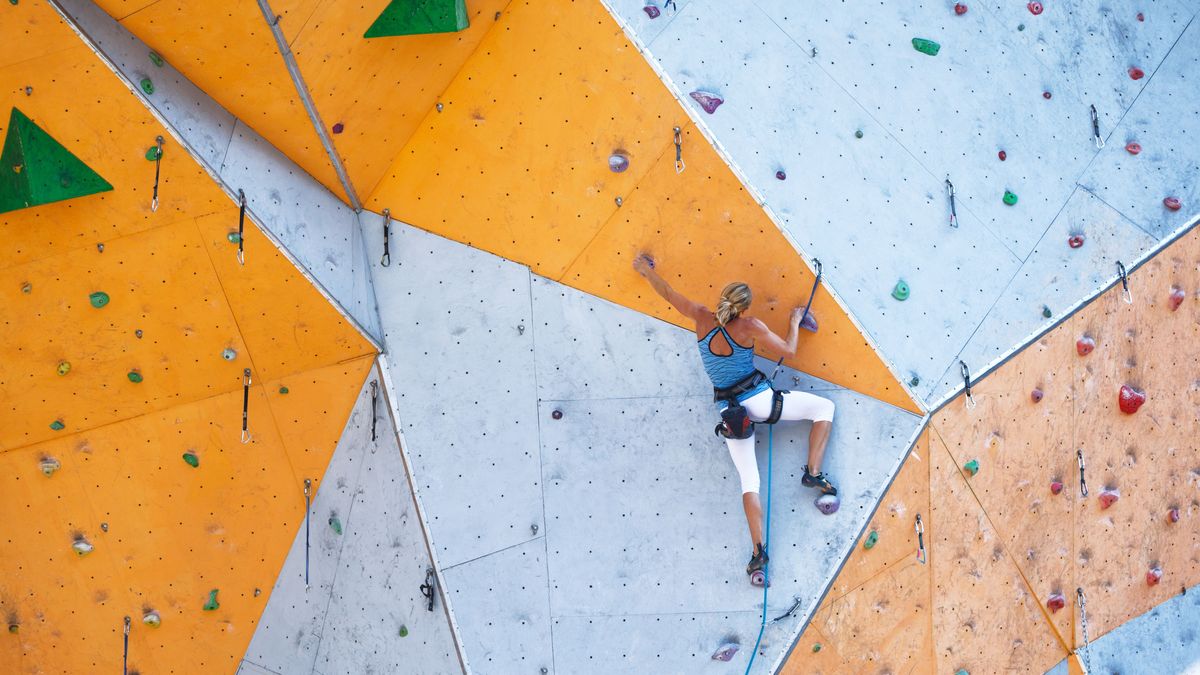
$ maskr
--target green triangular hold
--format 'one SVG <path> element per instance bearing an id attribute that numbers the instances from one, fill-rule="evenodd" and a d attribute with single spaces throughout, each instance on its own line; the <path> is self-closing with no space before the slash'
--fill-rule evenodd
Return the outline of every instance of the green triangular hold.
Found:
<path id="1" fill-rule="evenodd" d="M 0 213 L 113 190 L 111 185 L 17 109 L 12 108 L 6 138 L 0 158 Z"/>
<path id="2" fill-rule="evenodd" d="M 452 32 L 464 30 L 470 25 L 464 0 L 392 0 L 366 32 L 363 37 L 370 38 Z"/>

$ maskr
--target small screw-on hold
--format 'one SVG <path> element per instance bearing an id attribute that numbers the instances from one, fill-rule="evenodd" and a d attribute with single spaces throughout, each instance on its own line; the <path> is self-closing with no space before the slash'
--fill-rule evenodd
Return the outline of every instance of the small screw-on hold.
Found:
<path id="1" fill-rule="evenodd" d="M 261 589 L 259 588 L 255 588 L 253 593 L 254 597 L 259 597 L 261 594 Z"/>
<path id="2" fill-rule="evenodd" d="M 31 294 L 32 288 L 32 283 L 26 282 L 22 284 L 21 289 L 22 293 L 27 294 Z"/>
<path id="3" fill-rule="evenodd" d="M 31 96 L 33 92 L 33 90 L 32 86 L 25 86 L 24 91 L 27 96 Z"/>
<path id="4" fill-rule="evenodd" d="M 341 134 L 344 130 L 344 125 L 342 122 L 338 122 L 333 125 L 332 126 L 331 130 L 333 134 Z"/>
<path id="5" fill-rule="evenodd" d="M 539 530 L 539 527 L 536 523 L 531 525 L 531 531 L 533 535 L 537 534 Z"/>
<path id="6" fill-rule="evenodd" d="M 136 337 L 140 339 L 142 338 L 144 334 L 142 330 L 137 328 L 134 332 L 135 336 Z"/>
<path id="7" fill-rule="evenodd" d="M 1052 97 L 1052 93 L 1048 90 L 1043 92 L 1043 98 L 1047 100 L 1051 99 Z"/>
<path id="8" fill-rule="evenodd" d="M 622 197 L 618 196 L 614 200 L 617 207 L 621 207 L 623 205 L 623 201 Z"/>
<path id="9" fill-rule="evenodd" d="M 499 20 L 501 16 L 501 11 L 496 11 L 494 15 L 494 20 Z"/>
<path id="10" fill-rule="evenodd" d="M 442 112 L 444 107 L 442 103 L 438 101 L 435 105 L 435 108 L 438 113 Z"/>
<path id="11" fill-rule="evenodd" d="M 231 361 L 235 359 L 238 353 L 232 348 L 227 348 L 222 351 L 222 358 L 227 361 Z"/>
<path id="12" fill-rule="evenodd" d="M 855 137 L 859 139 L 863 138 L 864 136 L 864 132 L 860 129 L 855 131 Z"/>
<path id="13" fill-rule="evenodd" d="M 1007 154 L 1005 150 L 1000 150 L 998 153 L 998 157 L 1000 161 L 1006 161 L 1007 157 Z"/>
<path id="14" fill-rule="evenodd" d="M 540 670 L 541 675 L 547 675 L 549 671 L 546 667 L 541 667 Z"/>
<path id="15" fill-rule="evenodd" d="M 776 171 L 775 176 L 778 180 L 782 181 L 786 180 L 786 172 L 782 169 Z"/>
<path id="16" fill-rule="evenodd" d="M 103 253 L 105 249 L 105 247 L 103 243 L 99 243 L 98 242 L 97 247 L 98 252 Z"/>
<path id="17" fill-rule="evenodd" d="M 1045 304 L 1042 309 L 1042 313 L 1043 317 L 1048 318 L 1052 318 L 1052 312 L 1050 308 Z"/>
<path id="18" fill-rule="evenodd" d="M 100 527 L 101 531 L 106 532 L 108 532 L 109 528 L 109 526 L 107 522 L 102 522 L 101 524 L 100 522 Z"/>
<path id="19" fill-rule="evenodd" d="M 919 376 L 913 375 L 910 380 L 909 383 L 911 387 L 915 387 L 919 385 L 920 381 Z"/>
<path id="20" fill-rule="evenodd" d="M 563 416 L 563 412 L 560 410 L 555 409 L 552 413 L 552 418 L 556 420 L 560 420 Z"/>
<path id="21" fill-rule="evenodd" d="M 519 335 L 523 335 L 525 331 L 525 327 L 524 324 L 519 324 L 518 323 L 517 328 Z"/>

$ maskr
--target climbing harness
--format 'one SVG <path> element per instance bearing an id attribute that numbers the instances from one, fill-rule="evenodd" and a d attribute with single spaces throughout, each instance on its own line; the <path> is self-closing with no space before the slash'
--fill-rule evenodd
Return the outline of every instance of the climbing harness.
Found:
<path id="1" fill-rule="evenodd" d="M 160 136 L 156 136 L 155 177 L 153 186 L 152 203 L 152 212 L 156 212 L 159 204 L 158 192 L 159 186 L 161 161 L 163 154 L 164 137 Z"/>
<path id="2" fill-rule="evenodd" d="M 309 564 L 310 552 L 310 520 L 309 516 L 311 509 L 311 479 L 306 478 L 304 481 L 304 493 L 306 506 L 305 513 L 305 578 L 306 592 L 310 587 L 310 568 Z"/>
<path id="3" fill-rule="evenodd" d="M 380 262 L 381 266 L 386 267 L 390 266 L 390 255 L 389 248 L 390 230 L 389 226 L 390 222 L 390 209 L 385 208 L 382 213 L 384 218 L 383 225 L 383 253 Z"/>
<path id="4" fill-rule="evenodd" d="M 1085 477 L 1085 464 L 1082 449 L 1077 449 L 1077 457 L 1080 475 L 1080 491 L 1082 497 L 1088 497 L 1088 490 Z"/>
<path id="5" fill-rule="evenodd" d="M 1098 115 L 1095 105 L 1090 105 L 1090 113 L 1094 139 L 1097 149 L 1102 149 L 1104 146 L 1104 141 L 1100 133 L 1099 126 Z"/>
<path id="6" fill-rule="evenodd" d="M 949 199 L 951 212 L 949 224 L 957 229 L 958 225 L 956 209 L 955 192 L 954 186 L 947 176 L 945 183 Z"/>
<path id="7" fill-rule="evenodd" d="M 1123 298 L 1126 304 L 1133 304 L 1133 298 L 1129 286 L 1126 268 L 1120 260 L 1116 263 L 1120 279 L 1123 289 Z"/>
<path id="8" fill-rule="evenodd" d="M 250 439 L 248 431 L 248 408 L 249 394 L 251 382 L 251 372 L 249 368 L 245 368 L 243 375 L 243 399 L 242 422 L 241 443 L 246 444 Z"/>
<path id="9" fill-rule="evenodd" d="M 240 264 L 244 265 L 244 227 L 246 207 L 246 199 L 243 190 L 239 189 L 238 193 L 240 205 L 239 212 L 238 241 L 238 247 L 237 258 Z"/>
<path id="10" fill-rule="evenodd" d="M 763 605 L 759 632 L 746 669 L 745 674 L 749 675 L 758 652 L 767 622 L 769 577 L 769 559 L 764 563 L 763 572 L 764 577 L 763 588 Z M 771 503 L 771 484 L 773 453 L 773 426 L 770 426 L 768 432 L 768 468 L 766 478 L 766 496 L 765 529 L 763 551 L 769 550 Z"/>
<path id="11" fill-rule="evenodd" d="M 433 567 L 427 568 L 425 583 L 419 586 L 421 594 L 427 599 L 427 610 L 431 612 L 434 611 L 434 591 L 435 577 Z"/>
<path id="12" fill-rule="evenodd" d="M 124 616 L 124 627 L 123 631 L 124 637 L 123 662 L 123 675 L 128 675 L 129 636 L 131 623 L 131 618 L 128 616 Z"/>
<path id="13" fill-rule="evenodd" d="M 685 168 L 685 165 L 682 159 L 682 148 L 681 127 L 675 126 L 673 129 L 674 134 L 675 156 L 675 166 L 677 174 L 683 172 Z"/>
<path id="14" fill-rule="evenodd" d="M 377 405 L 378 385 L 377 380 L 372 380 L 370 384 L 371 388 L 372 413 L 371 430 L 371 439 L 374 444 L 377 438 L 376 432 L 377 414 Z"/>
<path id="15" fill-rule="evenodd" d="M 923 539 L 924 529 L 923 522 L 920 514 L 918 512 L 915 519 L 915 529 L 918 539 L 918 550 L 916 558 L 923 565 L 927 563 L 927 558 L 926 551 Z"/>
<path id="16" fill-rule="evenodd" d="M 1086 672 L 1092 672 L 1090 661 L 1089 640 L 1088 624 L 1086 614 L 1086 599 L 1082 587 L 1077 587 L 1077 601 L 1079 606 L 1081 627 L 1083 640 L 1083 653 L 1082 658 Z"/>
<path id="17" fill-rule="evenodd" d="M 771 620 L 772 624 L 779 622 L 786 618 L 792 616 L 799 607 L 801 603 L 801 597 L 797 595 L 793 599 L 793 603 L 787 611 L 779 616 Z"/>
<path id="18" fill-rule="evenodd" d="M 960 371 L 964 380 L 965 398 L 965 402 L 967 410 L 974 410 L 976 406 L 976 402 L 972 394 L 970 373 L 968 368 L 964 361 L 960 361 Z"/>

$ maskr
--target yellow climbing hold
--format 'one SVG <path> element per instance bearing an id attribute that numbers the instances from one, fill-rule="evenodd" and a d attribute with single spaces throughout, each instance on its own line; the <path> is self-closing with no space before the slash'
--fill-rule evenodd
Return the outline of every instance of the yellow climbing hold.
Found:
<path id="1" fill-rule="evenodd" d="M 71 370 L 71 366 L 70 362 L 66 361 L 60 361 L 57 366 L 56 371 L 59 376 L 64 376 L 68 374 Z"/>

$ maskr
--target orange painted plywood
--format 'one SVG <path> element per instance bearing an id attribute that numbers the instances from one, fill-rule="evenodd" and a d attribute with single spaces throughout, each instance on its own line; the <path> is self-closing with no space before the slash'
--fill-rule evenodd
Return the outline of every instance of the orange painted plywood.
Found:
<path id="1" fill-rule="evenodd" d="M 79 44 L 77 40 L 47 40 L 40 37 L 49 30 L 68 30 L 56 13 L 51 10 L 48 13 L 46 3 L 37 2 L 11 3 L 7 6 L 0 7 L 0 23 L 4 28 L 4 39 L 0 41 L 0 68 L 27 61 L 32 61 L 51 53 L 74 48 Z M 23 93 L 25 85 L 19 85 L 13 90 Z M 7 120 L 7 114 L 3 119 Z"/>
<path id="2" fill-rule="evenodd" d="M 796 647 L 780 671 L 784 675 L 835 675 L 847 672 L 846 662 L 838 652 L 835 644 L 821 632 L 820 627 L 813 622 L 807 626 L 797 642 Z"/>

